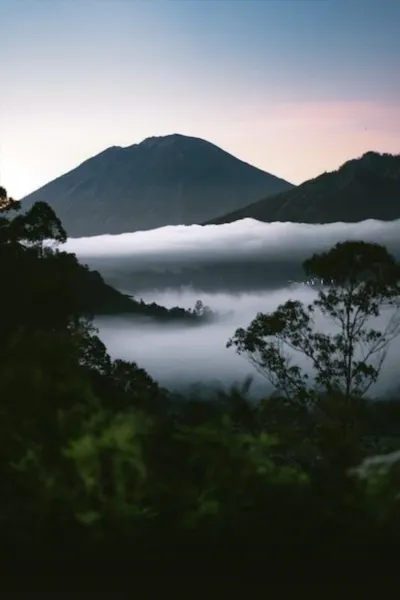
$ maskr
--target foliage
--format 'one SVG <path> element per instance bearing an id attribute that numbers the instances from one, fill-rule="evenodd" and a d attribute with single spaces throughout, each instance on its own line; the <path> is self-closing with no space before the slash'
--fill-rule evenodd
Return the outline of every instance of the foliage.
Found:
<path id="1" fill-rule="evenodd" d="M 192 559 L 195 572 L 221 571 L 225 560 L 237 573 L 250 572 L 255 555 L 262 557 L 265 568 L 279 558 L 292 575 L 300 554 L 305 561 L 324 557 L 327 567 L 345 555 L 383 556 L 386 542 L 400 544 L 398 504 L 398 454 L 383 459 L 394 468 L 375 468 L 381 459 L 364 462 L 358 471 L 348 472 L 348 465 L 365 460 L 372 451 L 365 440 L 378 436 L 381 442 L 400 434 L 400 413 L 393 404 L 367 404 L 360 398 L 347 403 L 343 394 L 333 394 L 339 377 L 335 370 L 330 393 L 319 397 L 320 413 L 309 411 L 305 402 L 275 396 L 251 405 L 245 397 L 249 383 L 239 390 L 197 403 L 193 398 L 175 399 L 135 363 L 111 359 L 77 296 L 76 259 L 56 247 L 64 238 L 62 226 L 50 209 L 40 206 L 24 220 L 0 219 L 0 268 L 2 280 L 2 319 L 0 323 L 0 517 L 1 544 L 19 568 L 24 557 L 48 573 L 51 557 L 62 555 L 70 577 L 73 564 L 80 563 L 88 574 L 92 562 L 97 580 L 102 566 L 110 572 L 115 564 L 126 564 L 129 574 L 144 561 L 154 570 L 160 563 L 168 573 L 179 573 Z M 365 288 L 367 278 L 363 277 L 357 287 L 359 315 L 375 310 L 382 298 L 392 301 L 396 298 L 382 282 Z M 334 278 L 340 283 L 325 298 L 323 307 L 339 315 L 348 296 L 349 283 L 338 269 Z M 302 343 L 310 321 L 304 320 L 300 307 L 291 303 L 283 314 L 304 325 Z M 259 319 L 259 325 L 267 323 L 283 334 L 282 316 L 270 321 Z M 284 381 L 300 380 L 301 372 L 281 372 Z M 380 266 L 387 254 L 357 245 L 378 259 Z M 337 422 L 356 423 L 338 436 Z M 208 312 L 198 303 L 196 313 Z M 372 267 L 366 253 L 364 267 Z M 341 370 L 339 352 L 335 369 Z M 269 577 L 278 577 L 273 566 Z M 57 245 L 50 248 L 46 239 Z"/>
<path id="2" fill-rule="evenodd" d="M 317 298 L 306 308 L 300 301 L 289 300 L 270 315 L 259 313 L 247 330 L 239 328 L 227 346 L 235 346 L 239 354 L 245 354 L 259 371 L 266 375 L 275 387 L 282 391 L 288 398 L 313 399 L 320 390 L 327 394 L 341 394 L 347 399 L 363 396 L 377 379 L 389 344 L 400 332 L 399 303 L 400 297 L 399 266 L 385 248 L 378 245 L 361 242 L 347 242 L 338 244 L 327 253 L 316 255 L 304 263 L 305 274 L 324 280 L 324 286 L 319 290 Z M 314 381 L 310 384 L 308 375 L 297 365 L 293 364 L 288 349 L 294 353 L 301 353 L 310 361 L 314 371 Z M 336 331 L 330 334 L 316 330 L 316 317 L 321 315 L 330 320 L 336 327 Z M 371 326 L 370 321 L 387 309 L 391 310 L 385 329 L 379 330 Z"/>
<path id="3" fill-rule="evenodd" d="M 400 525 L 400 449 L 391 453 L 365 458 L 361 464 L 357 467 L 352 469 L 350 473 L 364 483 L 368 502 L 368 506 L 371 513 L 381 526 L 383 525 L 389 528 L 395 524 Z"/>

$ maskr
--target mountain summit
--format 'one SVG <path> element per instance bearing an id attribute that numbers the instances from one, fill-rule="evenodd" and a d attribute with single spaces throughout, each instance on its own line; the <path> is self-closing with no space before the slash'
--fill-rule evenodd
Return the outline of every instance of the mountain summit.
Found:
<path id="1" fill-rule="evenodd" d="M 336 171 L 325 173 L 283 193 L 253 203 L 248 206 L 208 222 L 214 224 L 226 223 L 247 218 L 252 218 L 263 222 L 286 221 L 309 223 L 356 222 L 371 219 L 387 221 L 400 218 L 400 155 L 382 154 L 370 151 L 359 158 L 347 161 Z"/>
<path id="2" fill-rule="evenodd" d="M 158 137 L 149 137 L 140 143 L 125 147 L 111 147 L 86 161 L 76 168 L 46 185 L 22 199 L 22 208 L 29 208 L 35 201 L 43 201 L 51 205 L 61 220 L 69 236 L 77 237 L 128 232 L 151 229 L 167 225 L 190 224 L 199 223 L 242 208 L 251 202 L 293 188 L 292 184 L 243 162 L 213 144 L 202 139 L 176 134 Z"/>

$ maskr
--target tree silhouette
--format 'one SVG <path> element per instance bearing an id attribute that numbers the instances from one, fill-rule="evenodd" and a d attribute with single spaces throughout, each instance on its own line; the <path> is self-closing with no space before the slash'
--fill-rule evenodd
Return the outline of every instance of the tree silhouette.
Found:
<path id="1" fill-rule="evenodd" d="M 269 379 L 274 386 L 294 401 L 314 398 L 316 392 L 323 391 L 329 394 L 338 394 L 347 399 L 363 396 L 378 378 L 389 344 L 400 332 L 399 303 L 400 296 L 399 275 L 399 265 L 383 246 L 357 241 L 338 243 L 329 252 L 314 256 L 303 264 L 306 275 L 325 281 L 316 298 L 308 307 L 299 301 L 289 300 L 270 315 L 259 313 L 247 329 L 239 328 L 228 342 L 228 347 L 234 346 L 239 354 L 245 355 L 257 369 Z M 288 350 L 302 354 L 310 360 L 314 373 L 314 384 L 310 385 L 309 377 L 299 366 L 292 363 Z M 318 313 L 333 321 L 337 332 L 330 334 L 316 330 L 315 317 Z M 386 324 L 382 331 L 372 327 L 371 320 L 379 316 L 384 310 L 388 316 Z"/>
<path id="2" fill-rule="evenodd" d="M 8 196 L 7 190 L 4 187 L 0 186 L 0 212 L 4 212 L 9 210 L 14 209 L 18 210 L 20 207 L 19 203 L 13 199 L 14 198 Z"/>

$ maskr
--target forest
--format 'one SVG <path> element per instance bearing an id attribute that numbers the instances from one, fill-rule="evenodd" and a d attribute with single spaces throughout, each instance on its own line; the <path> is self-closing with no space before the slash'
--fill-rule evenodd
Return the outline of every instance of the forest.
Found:
<path id="1" fill-rule="evenodd" d="M 247 329 L 238 329 L 226 343 L 246 358 L 274 384 L 275 394 L 250 403 L 243 390 L 217 394 L 205 401 L 175 395 L 160 386 L 139 364 L 111 359 L 93 324 L 94 305 L 82 306 L 81 267 L 74 255 L 61 251 L 68 234 L 49 205 L 39 202 L 24 214 L 1 187 L 0 246 L 1 309 L 0 328 L 0 464 L 2 491 L 0 498 L 0 537 L 4 552 L 15 568 L 64 574 L 77 571 L 101 579 L 102 574 L 138 572 L 147 566 L 155 573 L 201 576 L 212 574 L 259 575 L 277 584 L 290 574 L 292 580 L 310 578 L 311 569 L 320 576 L 357 581 L 392 571 L 400 545 L 400 404 L 397 399 L 374 401 L 367 394 L 380 375 L 387 348 L 399 332 L 400 266 L 382 245 L 361 242 L 344 242 L 304 263 L 305 274 L 325 281 L 312 306 L 289 300 L 272 314 L 257 314 Z M 312 380 L 287 358 L 285 346 L 304 354 L 314 367 Z M 319 310 L 338 324 L 338 333 L 328 335 L 315 328 L 314 314 Z M 386 329 L 374 330 L 369 321 L 384 313 Z M 196 310 L 202 314 L 209 309 L 199 304 Z"/>

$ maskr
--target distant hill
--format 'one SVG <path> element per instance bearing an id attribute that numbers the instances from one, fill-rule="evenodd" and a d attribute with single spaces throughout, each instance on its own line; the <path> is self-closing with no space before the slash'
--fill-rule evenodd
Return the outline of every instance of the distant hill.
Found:
<path id="1" fill-rule="evenodd" d="M 220 224 L 250 218 L 265 222 L 286 221 L 310 223 L 357 222 L 368 219 L 389 220 L 400 218 L 400 155 L 381 154 L 374 152 L 368 152 L 360 158 L 348 161 L 336 171 L 323 174 L 298 186 L 277 195 L 253 203 L 242 209 L 228 213 L 222 217 L 211 220 L 204 224 Z"/>
<path id="2" fill-rule="evenodd" d="M 293 188 L 292 184 L 254 167 L 234 157 L 211 143 L 201 139 L 174 134 L 163 137 L 153 137 L 128 147 L 111 147 L 22 199 L 23 207 L 28 209 L 37 201 L 44 201 L 52 207 L 62 222 L 69 236 L 76 237 L 124 233 L 170 225 L 202 223 L 207 220 L 241 208 L 250 202 Z"/>
<path id="3" fill-rule="evenodd" d="M 66 277 L 68 274 L 68 282 L 72 289 L 80 312 L 85 315 L 104 316 L 128 316 L 143 317 L 162 322 L 172 322 L 177 321 L 189 324 L 198 325 L 211 321 L 216 315 L 199 301 L 194 308 L 188 310 L 178 307 L 167 308 L 154 303 L 149 304 L 124 294 L 106 283 L 100 273 L 78 263 L 73 255 L 65 254 L 63 264 Z"/>

